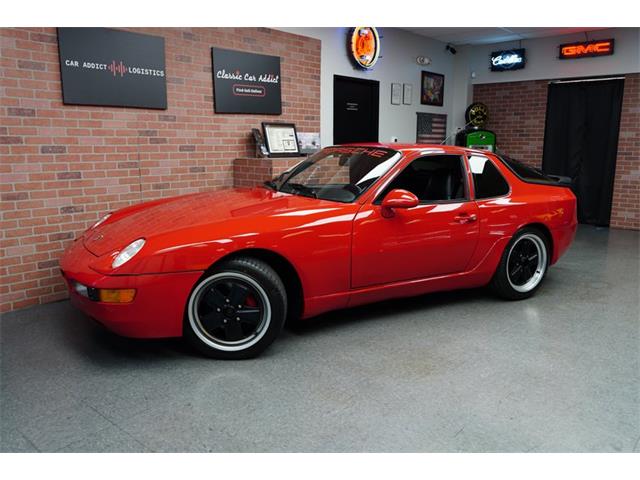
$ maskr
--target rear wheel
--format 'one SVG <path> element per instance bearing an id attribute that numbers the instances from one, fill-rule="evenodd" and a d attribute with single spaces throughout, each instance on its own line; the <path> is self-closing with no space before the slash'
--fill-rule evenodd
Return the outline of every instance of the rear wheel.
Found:
<path id="1" fill-rule="evenodd" d="M 506 299 L 515 300 L 527 298 L 534 294 L 541 284 L 546 274 L 549 263 L 549 244 L 545 235 L 535 227 L 527 227 L 516 233 L 505 249 L 500 262 L 492 280 L 490 286 L 497 294 Z"/>
<path id="2" fill-rule="evenodd" d="M 268 264 L 256 259 L 242 257 L 225 262 L 203 276 L 193 290 L 188 300 L 184 328 L 185 337 L 198 351 L 210 357 L 222 359 L 239 359 L 255 357 L 264 351 L 275 339 L 282 329 L 286 315 L 286 290 L 279 276 Z"/>

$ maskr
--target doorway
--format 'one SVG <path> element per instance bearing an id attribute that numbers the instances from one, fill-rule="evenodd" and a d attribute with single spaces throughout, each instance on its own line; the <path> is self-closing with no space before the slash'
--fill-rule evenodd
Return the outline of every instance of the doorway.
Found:
<path id="1" fill-rule="evenodd" d="M 616 162 L 624 79 L 590 79 L 549 83 L 542 168 L 545 173 L 566 176 L 572 178 L 572 189 L 578 200 L 578 222 L 601 226 L 609 226 Z"/>
<path id="2" fill-rule="evenodd" d="M 334 97 L 333 144 L 340 144 L 358 142 L 378 142 L 379 117 L 379 82 L 370 80 L 334 75 Z"/>

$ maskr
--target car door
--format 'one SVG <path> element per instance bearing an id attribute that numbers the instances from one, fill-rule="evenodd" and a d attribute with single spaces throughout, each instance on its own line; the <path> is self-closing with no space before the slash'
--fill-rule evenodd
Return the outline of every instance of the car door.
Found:
<path id="1" fill-rule="evenodd" d="M 363 206 L 356 216 L 353 227 L 351 288 L 358 288 L 396 282 L 464 272 L 475 250 L 478 239 L 477 205 L 469 197 L 468 175 L 463 156 L 434 154 L 420 157 L 409 163 L 374 200 Z M 406 189 L 415 194 L 420 202 L 418 206 L 408 209 L 395 209 L 393 217 L 382 216 L 381 200 L 387 192 L 396 188 Z"/>

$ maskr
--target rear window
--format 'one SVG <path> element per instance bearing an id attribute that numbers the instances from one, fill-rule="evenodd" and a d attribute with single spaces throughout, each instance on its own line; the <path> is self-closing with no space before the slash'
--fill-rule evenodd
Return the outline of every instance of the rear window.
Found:
<path id="1" fill-rule="evenodd" d="M 480 199 L 498 197 L 508 194 L 510 189 L 509 185 L 497 168 L 486 156 L 474 155 L 469 158 L 469 163 L 473 178 L 476 199 Z"/>
<path id="2" fill-rule="evenodd" d="M 539 170 L 506 156 L 500 156 L 499 158 L 520 178 L 526 181 L 549 181 L 553 182 L 554 180 Z"/>

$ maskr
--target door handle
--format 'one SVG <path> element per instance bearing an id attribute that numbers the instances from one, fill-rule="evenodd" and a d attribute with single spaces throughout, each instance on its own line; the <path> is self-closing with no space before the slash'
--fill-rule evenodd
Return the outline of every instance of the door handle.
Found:
<path id="1" fill-rule="evenodd" d="M 476 221 L 477 219 L 477 214 L 462 213 L 458 215 L 453 218 L 459 223 L 462 224 L 472 223 Z"/>

